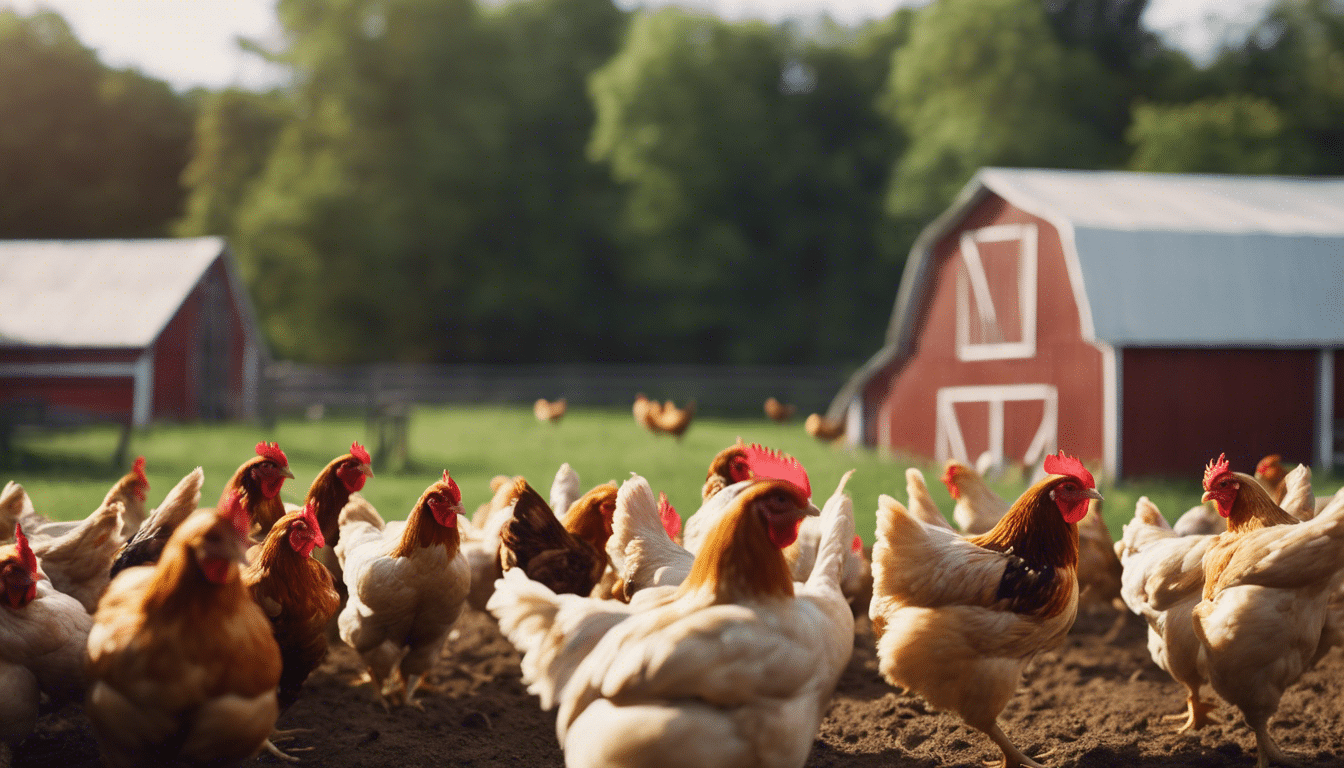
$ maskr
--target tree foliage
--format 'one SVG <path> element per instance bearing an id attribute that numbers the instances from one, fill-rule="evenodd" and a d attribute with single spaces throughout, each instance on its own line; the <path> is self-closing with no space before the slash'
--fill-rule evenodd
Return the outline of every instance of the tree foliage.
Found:
<path id="1" fill-rule="evenodd" d="M 1129 168 L 1140 171 L 1259 174 L 1287 174 L 1304 172 L 1310 163 L 1306 141 L 1293 132 L 1282 112 L 1266 99 L 1244 95 L 1235 95 L 1179 105 L 1138 104 L 1128 137 L 1134 148 Z"/>

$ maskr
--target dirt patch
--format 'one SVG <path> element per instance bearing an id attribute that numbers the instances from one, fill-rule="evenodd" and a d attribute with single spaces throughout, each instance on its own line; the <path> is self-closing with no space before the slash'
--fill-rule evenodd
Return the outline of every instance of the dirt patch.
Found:
<path id="1" fill-rule="evenodd" d="M 280 727 L 312 729 L 281 744 L 282 748 L 304 747 L 301 765 L 337 768 L 394 765 L 404 768 L 424 766 L 563 766 L 563 758 L 555 739 L 553 713 L 542 712 L 521 683 L 518 655 L 488 616 L 468 609 L 427 682 L 437 689 L 422 696 L 424 712 L 402 707 L 387 715 L 373 703 L 368 685 L 352 685 L 362 671 L 358 657 L 345 645 L 335 644 L 327 661 L 310 679 L 303 698 L 281 718 Z M 1020 690 L 1000 719 L 1004 731 L 1029 755 L 1040 756 L 1048 766 L 1189 768 L 1253 766 L 1254 738 L 1233 707 L 1223 704 L 1216 714 L 1223 721 L 1192 734 L 1175 735 L 1176 724 L 1160 717 L 1184 711 L 1184 690 L 1151 662 L 1142 625 L 1134 616 L 1113 643 L 1102 641 L 1112 617 L 1082 617 L 1062 648 L 1039 657 L 1027 671 Z M 988 740 L 952 715 L 932 712 L 917 695 L 898 693 L 878 677 L 872 636 L 865 618 L 856 633 L 854 657 L 843 676 L 807 765 L 818 767 L 979 767 L 999 755 Z M 1344 767 L 1344 653 L 1336 649 L 1286 693 L 1272 728 L 1281 745 L 1311 768 Z M 15 766 L 89 768 L 101 765 L 86 717 L 74 706 L 43 715 L 36 733 L 17 749 Z M 265 754 L 256 763 L 285 765 Z"/>

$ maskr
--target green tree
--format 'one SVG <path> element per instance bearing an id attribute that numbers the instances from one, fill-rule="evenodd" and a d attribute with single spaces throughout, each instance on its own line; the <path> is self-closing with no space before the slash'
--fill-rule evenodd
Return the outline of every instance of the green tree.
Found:
<path id="1" fill-rule="evenodd" d="M 1180 105 L 1136 104 L 1128 137 L 1135 150 L 1129 164 L 1131 170 L 1173 172 L 1262 174 L 1303 172 L 1309 164 L 1306 141 L 1291 128 L 1280 110 L 1266 99 L 1244 95 L 1235 95 Z"/>

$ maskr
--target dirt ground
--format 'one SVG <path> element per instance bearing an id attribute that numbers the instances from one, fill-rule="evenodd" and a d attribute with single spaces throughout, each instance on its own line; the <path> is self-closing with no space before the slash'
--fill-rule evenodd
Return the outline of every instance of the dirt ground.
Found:
<path id="1" fill-rule="evenodd" d="M 306 747 L 300 765 L 340 768 L 359 766 L 515 766 L 519 768 L 561 766 L 564 760 L 555 739 L 553 714 L 542 712 L 520 680 L 519 657 L 488 615 L 466 611 L 429 680 L 437 689 L 423 697 L 424 712 L 402 708 L 387 715 L 372 702 L 368 685 L 352 686 L 360 671 L 359 660 L 349 648 L 336 643 L 326 663 L 310 679 L 303 698 L 281 719 L 280 727 L 312 729 L 281 744 L 282 748 Z M 1133 616 L 1112 644 L 1101 639 L 1112 618 L 1083 616 L 1063 647 L 1036 659 L 1000 720 L 1004 731 L 1028 754 L 1051 766 L 1188 768 L 1254 766 L 1254 736 L 1226 703 L 1217 711 L 1223 722 L 1192 734 L 1175 735 L 1175 723 L 1162 721 L 1160 716 L 1184 711 L 1184 690 L 1149 660 L 1142 623 Z M 898 693 L 879 678 L 868 620 L 860 619 L 851 663 L 843 676 L 807 763 L 808 767 L 978 767 L 999 755 L 988 740 L 952 715 L 932 713 L 917 696 Z M 1281 745 L 1311 768 L 1344 767 L 1344 654 L 1337 648 L 1287 692 L 1272 728 Z M 43 715 L 36 733 L 17 749 L 15 765 L 37 768 L 91 768 L 100 764 L 87 721 L 77 706 Z M 282 766 L 279 760 L 263 754 L 256 763 Z"/>

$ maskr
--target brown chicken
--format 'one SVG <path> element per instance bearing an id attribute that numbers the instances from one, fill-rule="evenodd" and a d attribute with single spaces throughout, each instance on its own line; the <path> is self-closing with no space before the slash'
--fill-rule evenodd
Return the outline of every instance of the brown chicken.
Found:
<path id="1" fill-rule="evenodd" d="M 239 499 L 224 499 L 217 512 L 200 511 L 183 522 L 169 540 L 156 566 L 129 568 L 114 579 L 99 604 L 87 641 L 90 686 L 84 704 L 105 761 L 114 768 L 183 763 L 235 766 L 260 751 L 273 729 L 278 712 L 276 693 L 281 671 L 280 653 L 265 614 L 250 597 L 239 576 L 250 523 Z"/>
<path id="2" fill-rule="evenodd" d="M 843 437 L 846 431 L 844 420 L 831 420 L 820 414 L 814 413 L 808 416 L 804 424 L 805 431 L 814 438 L 824 442 L 833 442 Z"/>
<path id="3" fill-rule="evenodd" d="M 988 735 L 1004 754 L 1004 767 L 1040 765 L 1020 751 L 998 727 L 997 717 L 1014 693 L 1023 669 L 1037 652 L 1059 645 L 1073 624 L 1077 609 L 1078 522 L 1087 514 L 1089 500 L 1100 498 L 1091 475 L 1079 461 L 1062 455 L 1046 457 L 1044 469 L 1050 475 L 1027 490 L 990 532 L 966 540 L 945 528 L 923 524 L 890 496 L 879 497 L 877 540 L 873 550 L 874 594 L 870 610 L 881 674 L 892 684 L 919 692 L 933 707 L 957 713 L 966 723 Z"/>
<path id="4" fill-rule="evenodd" d="M 566 412 L 567 402 L 565 398 L 561 398 L 554 401 L 549 401 L 544 398 L 538 398 L 534 404 L 534 415 L 540 421 L 547 421 L 553 423 L 557 423 L 562 419 Z"/>
<path id="5" fill-rule="evenodd" d="M 501 529 L 501 568 L 506 571 L 517 566 L 533 580 L 546 585 L 557 594 L 576 594 L 589 596 L 603 580 L 609 564 L 604 545 L 611 534 L 611 519 L 618 489 L 612 484 L 598 486 L 576 502 L 561 521 L 537 492 L 522 479 L 515 483 L 515 500 L 512 518 Z"/>
<path id="6" fill-rule="evenodd" d="M 1077 525 L 1079 538 L 1079 558 L 1077 573 L 1079 585 L 1079 611 L 1115 612 L 1115 622 L 1104 636 L 1108 642 L 1116 637 L 1126 622 L 1129 612 L 1121 596 L 1122 568 L 1113 540 L 1103 518 L 1101 500 L 1092 500 L 1086 515 Z"/>
<path id="7" fill-rule="evenodd" d="M 1287 491 L 1286 485 L 1287 471 L 1283 465 L 1281 454 L 1272 454 L 1264 457 L 1258 462 L 1255 468 L 1254 479 L 1260 483 L 1267 491 L 1270 497 L 1276 505 L 1281 503 Z"/>
<path id="8" fill-rule="evenodd" d="M 637 393 L 632 408 L 633 415 L 636 422 L 650 431 L 656 431 L 655 422 L 657 417 L 661 415 L 662 404 L 657 401 L 649 399 L 642 393 Z"/>
<path id="9" fill-rule="evenodd" d="M 661 408 L 651 415 L 652 432 L 673 435 L 678 441 L 689 428 L 697 409 L 697 402 L 692 399 L 682 408 L 677 408 L 674 402 L 670 400 L 664 402 Z"/>
<path id="10" fill-rule="evenodd" d="M 324 545 L 313 507 L 309 506 L 298 512 L 287 513 L 271 529 L 252 563 L 242 571 L 242 580 L 252 597 L 268 616 L 280 652 L 282 667 L 278 690 L 278 703 L 282 714 L 295 702 L 308 676 L 324 659 L 328 650 L 326 627 L 339 608 L 340 600 L 329 571 L 310 556 L 314 548 Z M 272 737 L 265 745 L 269 752 L 283 758 L 288 757 L 275 748 Z"/>
<path id="11" fill-rule="evenodd" d="M 702 488 L 702 502 L 706 501 L 727 486 L 750 479 L 752 472 L 747 454 L 747 447 L 740 437 L 737 442 L 721 451 L 712 459 L 707 472 L 706 480 Z"/>
<path id="12" fill-rule="evenodd" d="M 272 526 L 286 513 L 286 508 L 279 495 L 285 480 L 294 478 L 286 456 L 276 443 L 259 442 L 255 447 L 255 456 L 244 462 L 226 484 L 223 495 L 236 496 L 241 492 L 244 506 L 251 521 L 251 538 L 256 541 L 264 541 Z"/>
<path id="13" fill-rule="evenodd" d="M 355 441 L 351 446 L 350 452 L 333 459 L 315 478 L 305 498 L 304 507 L 311 505 L 317 518 L 324 543 L 318 550 L 319 561 L 329 569 L 340 593 L 345 591 L 340 563 L 334 552 L 335 545 L 339 542 L 339 526 L 338 519 L 351 494 L 361 490 L 369 478 L 373 477 L 371 458 L 367 450 Z"/>
<path id="14" fill-rule="evenodd" d="M 204 477 L 202 467 L 197 467 L 174 486 L 169 492 L 162 503 L 148 516 L 134 535 L 121 546 L 112 563 L 109 576 L 114 578 L 122 571 L 132 566 L 151 565 L 157 562 L 166 544 L 182 521 L 198 508 Z"/>
<path id="15" fill-rule="evenodd" d="M 796 412 L 796 405 L 789 403 L 790 404 L 783 403 L 776 398 L 772 396 L 765 400 L 764 405 L 764 411 L 766 416 L 772 420 L 781 423 L 786 422 L 792 419 Z"/>

